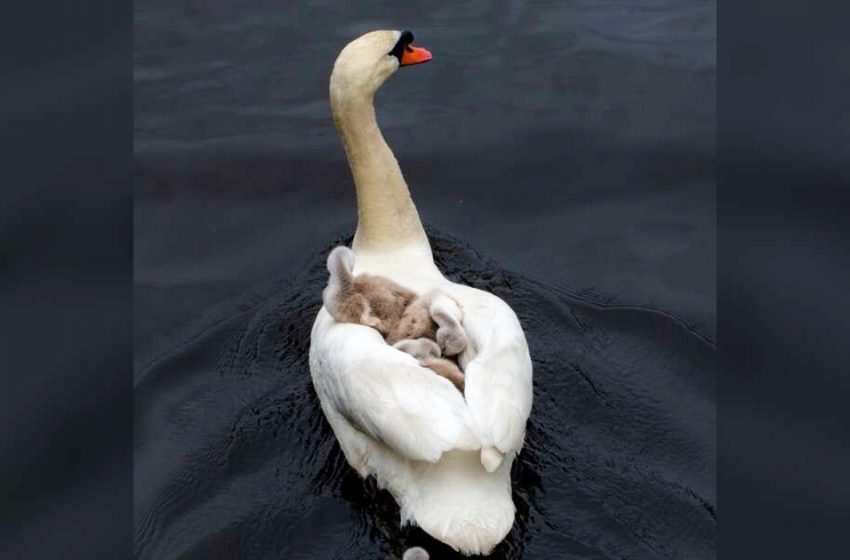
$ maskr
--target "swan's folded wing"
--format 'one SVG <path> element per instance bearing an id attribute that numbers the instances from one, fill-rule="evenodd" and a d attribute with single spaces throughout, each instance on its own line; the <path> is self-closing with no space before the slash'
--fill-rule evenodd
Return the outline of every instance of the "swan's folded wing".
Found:
<path id="1" fill-rule="evenodd" d="M 313 332 L 311 363 L 317 388 L 337 411 L 359 430 L 382 442 L 409 459 L 434 462 L 439 460 L 443 452 L 455 449 L 478 449 L 481 444 L 475 436 L 474 424 L 462 396 L 449 381 L 420 366 L 413 357 L 389 346 L 375 330 L 361 325 L 336 323 L 328 316 L 325 322 L 320 318 Z"/>
<path id="2" fill-rule="evenodd" d="M 512 309 L 498 297 L 483 291 L 467 288 L 458 294 L 464 310 L 463 324 L 477 352 L 476 357 L 465 367 L 466 400 L 477 426 L 479 438 L 484 446 L 493 446 L 503 453 L 519 451 L 523 444 L 526 423 L 532 407 L 532 365 L 525 336 L 518 319 Z"/>

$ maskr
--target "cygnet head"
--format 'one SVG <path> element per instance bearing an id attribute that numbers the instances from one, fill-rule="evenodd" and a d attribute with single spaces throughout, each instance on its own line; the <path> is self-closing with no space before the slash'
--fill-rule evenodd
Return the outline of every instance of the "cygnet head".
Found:
<path id="1" fill-rule="evenodd" d="M 435 341 L 425 338 L 419 338 L 415 339 L 404 339 L 394 344 L 393 347 L 401 351 L 411 355 L 418 360 L 421 361 L 431 358 L 437 358 L 441 357 L 441 348 Z"/>
<path id="2" fill-rule="evenodd" d="M 410 31 L 381 30 L 369 32 L 354 40 L 344 47 L 336 59 L 330 81 L 331 98 L 339 101 L 352 96 L 371 98 L 377 90 L 399 67 L 420 64 L 431 60 L 431 53 L 425 49 L 413 46 L 413 35 Z"/>

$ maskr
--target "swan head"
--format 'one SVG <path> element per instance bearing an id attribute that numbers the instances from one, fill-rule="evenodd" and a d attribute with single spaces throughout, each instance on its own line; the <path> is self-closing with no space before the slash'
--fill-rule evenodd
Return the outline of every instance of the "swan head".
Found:
<path id="1" fill-rule="evenodd" d="M 431 53 L 425 49 L 413 46 L 413 34 L 406 30 L 379 30 L 367 33 L 347 44 L 338 55 L 331 75 L 330 86 L 332 98 L 341 99 L 353 96 L 371 98 L 386 80 L 402 66 L 409 66 L 426 62 L 431 60 Z"/>

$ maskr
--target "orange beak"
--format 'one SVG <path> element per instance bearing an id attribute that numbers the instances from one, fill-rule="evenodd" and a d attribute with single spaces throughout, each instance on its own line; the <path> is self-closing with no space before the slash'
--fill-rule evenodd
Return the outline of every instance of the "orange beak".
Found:
<path id="1" fill-rule="evenodd" d="M 432 59 L 432 54 L 427 50 L 423 48 L 407 45 L 403 50 L 400 62 L 400 66 L 406 66 L 428 62 Z"/>

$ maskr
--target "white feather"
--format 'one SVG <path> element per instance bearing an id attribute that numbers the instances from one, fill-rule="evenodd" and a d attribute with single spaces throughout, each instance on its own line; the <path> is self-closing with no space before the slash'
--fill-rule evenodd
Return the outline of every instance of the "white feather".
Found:
<path id="1" fill-rule="evenodd" d="M 322 308 L 313 327 L 310 354 L 311 373 L 322 407 L 349 463 L 363 476 L 374 475 L 382 488 L 388 488 L 400 506 L 402 521 L 414 523 L 436 538 L 466 554 L 486 554 L 509 533 L 516 512 L 511 498 L 510 467 L 521 447 L 532 400 L 532 367 L 524 334 L 515 313 L 500 298 L 483 291 L 451 283 L 442 276 L 428 256 L 420 252 L 370 256 L 358 254 L 355 273 L 382 274 L 422 294 L 434 289 L 445 291 L 462 306 L 464 327 L 475 350 L 466 370 L 466 399 L 448 381 L 421 367 L 413 357 L 387 345 L 376 330 L 360 325 L 336 323 Z"/>
<path id="2" fill-rule="evenodd" d="M 415 359 L 384 343 L 379 333 L 365 326 L 336 324 L 323 307 L 313 327 L 310 354 L 311 375 L 323 410 L 350 465 L 362 476 L 374 475 L 380 487 L 388 489 L 400 506 L 402 521 L 417 524 L 429 534 L 465 554 L 487 554 L 510 532 L 515 516 L 510 477 L 511 464 L 522 444 L 532 399 L 532 368 L 524 335 L 514 312 L 495 295 L 448 282 L 434 265 L 430 246 L 397 161 L 380 133 L 372 103 L 375 91 L 400 65 L 387 54 L 401 37 L 398 32 L 373 31 L 351 42 L 341 52 L 334 65 L 330 85 L 332 111 L 343 140 L 357 190 L 358 226 L 353 242 L 356 258 L 354 274 L 366 272 L 385 276 L 421 294 L 443 289 L 459 303 L 470 344 L 458 359 L 466 368 L 466 400 L 447 380 L 419 366 Z"/>

